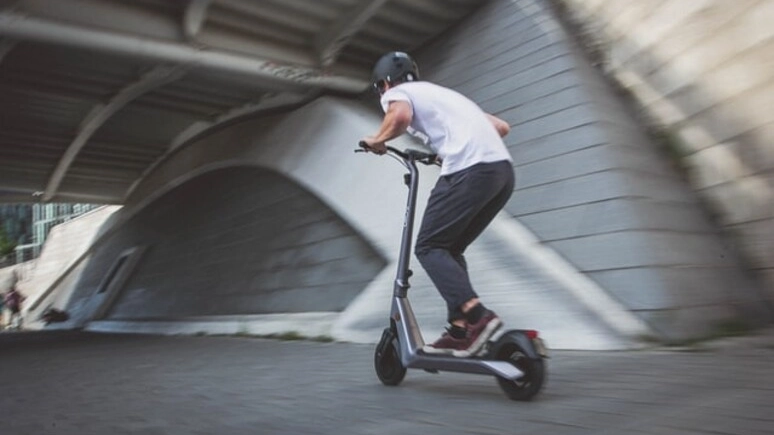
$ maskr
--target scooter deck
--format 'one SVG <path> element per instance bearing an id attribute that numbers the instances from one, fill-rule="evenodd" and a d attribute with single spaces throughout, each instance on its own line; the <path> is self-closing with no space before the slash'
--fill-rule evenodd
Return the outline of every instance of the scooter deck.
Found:
<path id="1" fill-rule="evenodd" d="M 524 372 L 518 369 L 508 362 L 488 359 L 479 356 L 463 357 L 456 357 L 448 355 L 426 354 L 420 351 L 411 356 L 406 367 L 411 368 L 423 369 L 427 371 L 446 371 L 499 376 L 507 379 L 514 380 L 524 376 Z"/>

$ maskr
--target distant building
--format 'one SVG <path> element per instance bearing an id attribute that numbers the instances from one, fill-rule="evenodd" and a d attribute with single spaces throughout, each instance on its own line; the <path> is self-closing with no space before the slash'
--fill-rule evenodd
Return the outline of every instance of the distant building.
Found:
<path id="1" fill-rule="evenodd" d="M 20 245 L 32 243 L 32 204 L 5 204 L 0 206 L 0 225 L 9 241 L 13 242 Z"/>
<path id="2" fill-rule="evenodd" d="M 65 222 L 100 206 L 91 204 L 6 204 L 0 206 L 0 222 L 10 240 L 17 243 L 15 257 L 7 261 L 18 263 L 37 258 L 51 228 L 56 225 Z"/>

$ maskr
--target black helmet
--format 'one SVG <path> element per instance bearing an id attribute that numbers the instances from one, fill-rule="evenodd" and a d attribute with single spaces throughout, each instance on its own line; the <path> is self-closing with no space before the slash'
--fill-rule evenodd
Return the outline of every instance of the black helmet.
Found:
<path id="1" fill-rule="evenodd" d="M 374 67 L 372 75 L 372 85 L 377 92 L 381 93 L 384 89 L 385 83 L 391 84 L 417 80 L 419 79 L 417 64 L 409 55 L 403 52 L 390 52 L 381 57 Z"/>

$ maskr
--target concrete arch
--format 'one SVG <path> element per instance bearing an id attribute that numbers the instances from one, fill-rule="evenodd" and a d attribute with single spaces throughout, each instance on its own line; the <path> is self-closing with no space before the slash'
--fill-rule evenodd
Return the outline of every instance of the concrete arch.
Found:
<path id="1" fill-rule="evenodd" d="M 345 222 L 312 194 L 280 173 L 258 166 L 241 164 L 224 166 L 201 173 L 170 189 L 126 220 L 99 243 L 83 273 L 72 303 L 77 305 L 80 299 L 90 299 L 105 286 L 105 271 L 116 269 L 112 265 L 127 249 L 145 249 L 139 265 L 128 275 L 120 295 L 109 309 L 103 308 L 107 320 L 144 320 L 279 313 L 334 312 L 342 311 L 384 265 L 385 261 Z"/>

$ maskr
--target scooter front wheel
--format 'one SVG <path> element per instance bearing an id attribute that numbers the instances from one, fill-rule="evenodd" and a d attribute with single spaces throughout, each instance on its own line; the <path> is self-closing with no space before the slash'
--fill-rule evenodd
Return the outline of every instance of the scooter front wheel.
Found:
<path id="1" fill-rule="evenodd" d="M 536 350 L 527 339 L 518 332 L 509 336 L 505 336 L 495 344 L 492 350 L 491 357 L 496 360 L 507 361 L 525 374 L 521 377 L 513 380 L 500 377 L 496 378 L 500 387 L 511 400 L 529 401 L 540 391 L 543 385 L 546 373 L 544 359 L 536 353 Z"/>
<path id="2" fill-rule="evenodd" d="M 395 386 L 401 383 L 405 376 L 407 369 L 402 365 L 398 349 L 399 344 L 391 328 L 385 328 L 382 338 L 376 348 L 374 359 L 375 370 L 379 379 L 384 385 Z"/>

